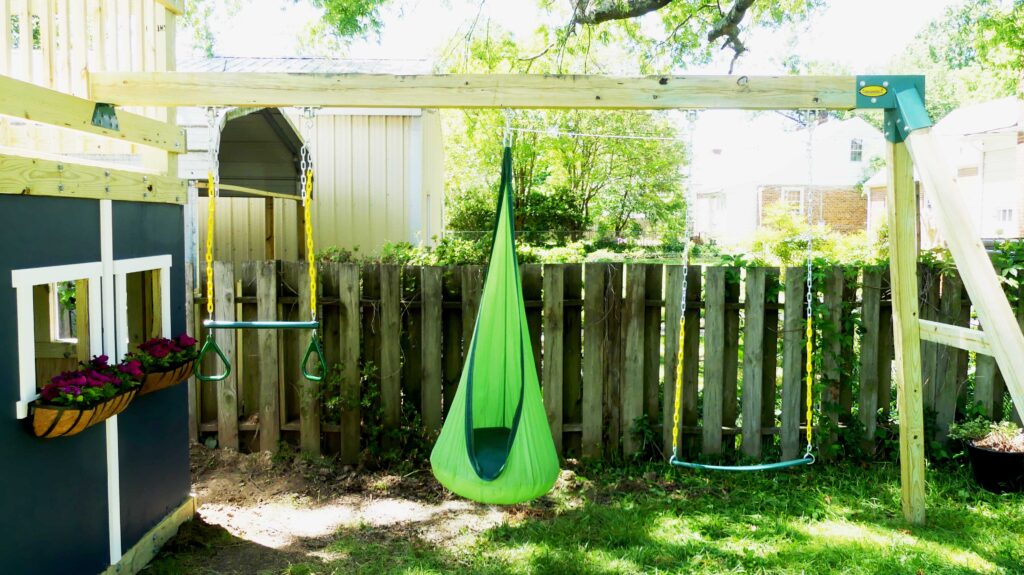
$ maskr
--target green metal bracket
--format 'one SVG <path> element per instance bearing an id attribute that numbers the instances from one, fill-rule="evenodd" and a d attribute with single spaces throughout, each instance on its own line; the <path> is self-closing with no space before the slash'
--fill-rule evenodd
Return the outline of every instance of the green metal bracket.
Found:
<path id="1" fill-rule="evenodd" d="M 113 105 L 104 103 L 96 103 L 91 121 L 92 125 L 98 127 L 114 131 L 119 131 L 119 121 L 116 114 L 116 110 Z"/>
<path id="2" fill-rule="evenodd" d="M 891 142 L 901 142 L 914 130 L 929 127 L 933 124 L 925 108 L 925 77 L 921 75 L 865 75 L 856 77 L 856 105 L 858 109 L 883 109 L 885 113 L 884 120 L 884 131 L 886 139 Z"/>

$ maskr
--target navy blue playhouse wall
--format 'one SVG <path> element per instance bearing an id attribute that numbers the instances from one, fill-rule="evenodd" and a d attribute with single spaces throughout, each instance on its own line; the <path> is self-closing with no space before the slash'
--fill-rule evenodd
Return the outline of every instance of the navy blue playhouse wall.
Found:
<path id="1" fill-rule="evenodd" d="M 54 198 L 5 196 L 0 197 L 0 448 L 0 572 L 13 575 L 100 574 L 109 563 L 105 426 L 93 426 L 77 436 L 44 440 L 33 437 L 15 416 L 18 387 L 15 290 L 10 287 L 10 270 L 100 261 L 99 201 Z M 151 528 L 186 499 L 190 489 L 187 425 L 187 390 L 184 384 L 136 399 L 118 418 L 119 433 L 122 551 L 127 551 Z M 114 259 L 171 254 L 171 333 L 181 333 L 185 327 L 183 212 L 182 206 L 113 202 Z"/>

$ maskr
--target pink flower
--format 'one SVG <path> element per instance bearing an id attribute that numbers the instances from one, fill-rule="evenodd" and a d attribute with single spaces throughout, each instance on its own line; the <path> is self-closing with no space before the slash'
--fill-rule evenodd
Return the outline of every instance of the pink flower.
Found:
<path id="1" fill-rule="evenodd" d="M 183 333 L 175 338 L 176 343 L 183 348 L 188 348 L 193 346 L 196 344 L 196 340 L 188 335 L 187 333 Z"/>
<path id="2" fill-rule="evenodd" d="M 118 370 L 122 373 L 130 376 L 136 379 L 141 379 L 144 375 L 141 369 L 141 362 L 133 359 L 119 365 L 118 366 Z"/>
<path id="3" fill-rule="evenodd" d="M 101 355 L 99 356 L 94 356 L 90 363 L 91 366 L 95 368 L 103 368 L 108 366 L 109 357 L 106 355 Z"/>
<path id="4" fill-rule="evenodd" d="M 155 358 L 160 359 L 167 356 L 171 352 L 167 345 L 161 342 L 160 344 L 151 347 L 145 351 Z"/>

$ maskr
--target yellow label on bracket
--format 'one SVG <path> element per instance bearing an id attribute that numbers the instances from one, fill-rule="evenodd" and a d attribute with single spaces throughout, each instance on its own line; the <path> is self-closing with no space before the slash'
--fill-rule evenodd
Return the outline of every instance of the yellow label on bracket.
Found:
<path id="1" fill-rule="evenodd" d="M 872 97 L 877 98 L 885 95 L 889 92 L 886 87 L 879 85 L 869 85 L 862 87 L 859 91 L 860 94 L 865 97 Z"/>

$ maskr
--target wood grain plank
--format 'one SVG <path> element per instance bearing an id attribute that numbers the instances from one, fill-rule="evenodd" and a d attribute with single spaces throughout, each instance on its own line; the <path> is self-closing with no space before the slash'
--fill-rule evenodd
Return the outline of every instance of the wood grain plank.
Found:
<path id="1" fill-rule="evenodd" d="M 767 270 L 763 268 L 748 268 L 745 282 L 744 349 L 742 403 L 743 424 L 742 447 L 743 454 L 752 458 L 760 458 L 762 451 L 762 437 L 761 433 L 763 409 L 764 350 L 766 287 Z"/>
<path id="2" fill-rule="evenodd" d="M 806 270 L 801 267 L 789 267 L 785 274 L 785 304 L 783 324 L 783 374 L 781 428 L 780 440 L 783 460 L 794 459 L 799 456 L 801 443 L 800 434 L 804 380 L 805 346 L 805 322 Z"/>
<path id="3" fill-rule="evenodd" d="M 277 362 L 279 354 L 279 334 L 272 330 L 258 330 L 259 416 L 260 420 L 259 437 L 260 450 L 276 453 L 281 439 L 280 428 L 280 410 L 279 401 L 280 395 Z M 275 261 L 261 261 L 256 263 L 257 293 L 257 317 L 262 320 L 277 320 L 277 301 L 278 269 Z"/>
<path id="4" fill-rule="evenodd" d="M 725 312 L 726 294 L 726 268 L 716 266 L 707 268 L 706 277 L 705 342 L 704 347 L 705 367 L 704 371 L 702 452 L 706 455 L 716 455 L 722 452 L 723 403 L 726 379 L 725 369 L 726 349 L 726 325 L 727 321 Z"/>
<path id="5" fill-rule="evenodd" d="M 563 304 L 565 271 L 561 264 L 544 264 L 543 271 L 543 372 L 542 384 L 543 396 L 548 422 L 554 441 L 557 453 L 561 455 L 563 451 L 563 431 L 564 335 L 564 308 Z"/>
<path id="6" fill-rule="evenodd" d="M 422 267 L 420 272 L 422 295 L 422 366 L 421 411 L 424 427 L 429 434 L 440 433 L 443 403 L 442 364 L 442 267 Z"/>
<path id="7" fill-rule="evenodd" d="M 604 293 L 606 289 L 606 264 L 598 263 L 585 263 L 584 268 L 583 354 L 582 391 L 582 456 L 589 458 L 601 458 L 603 453 L 602 433 L 603 429 L 603 384 L 605 368 L 605 334 L 608 324 L 604 302 Z"/>
<path id="8" fill-rule="evenodd" d="M 624 328 L 624 367 L 621 392 L 622 436 L 623 451 L 627 457 L 636 453 L 641 447 L 634 429 L 637 423 L 643 415 L 644 405 L 644 335 L 646 280 L 645 264 L 627 264 L 625 268 L 626 276 L 626 297 L 622 313 L 622 324 Z"/>

